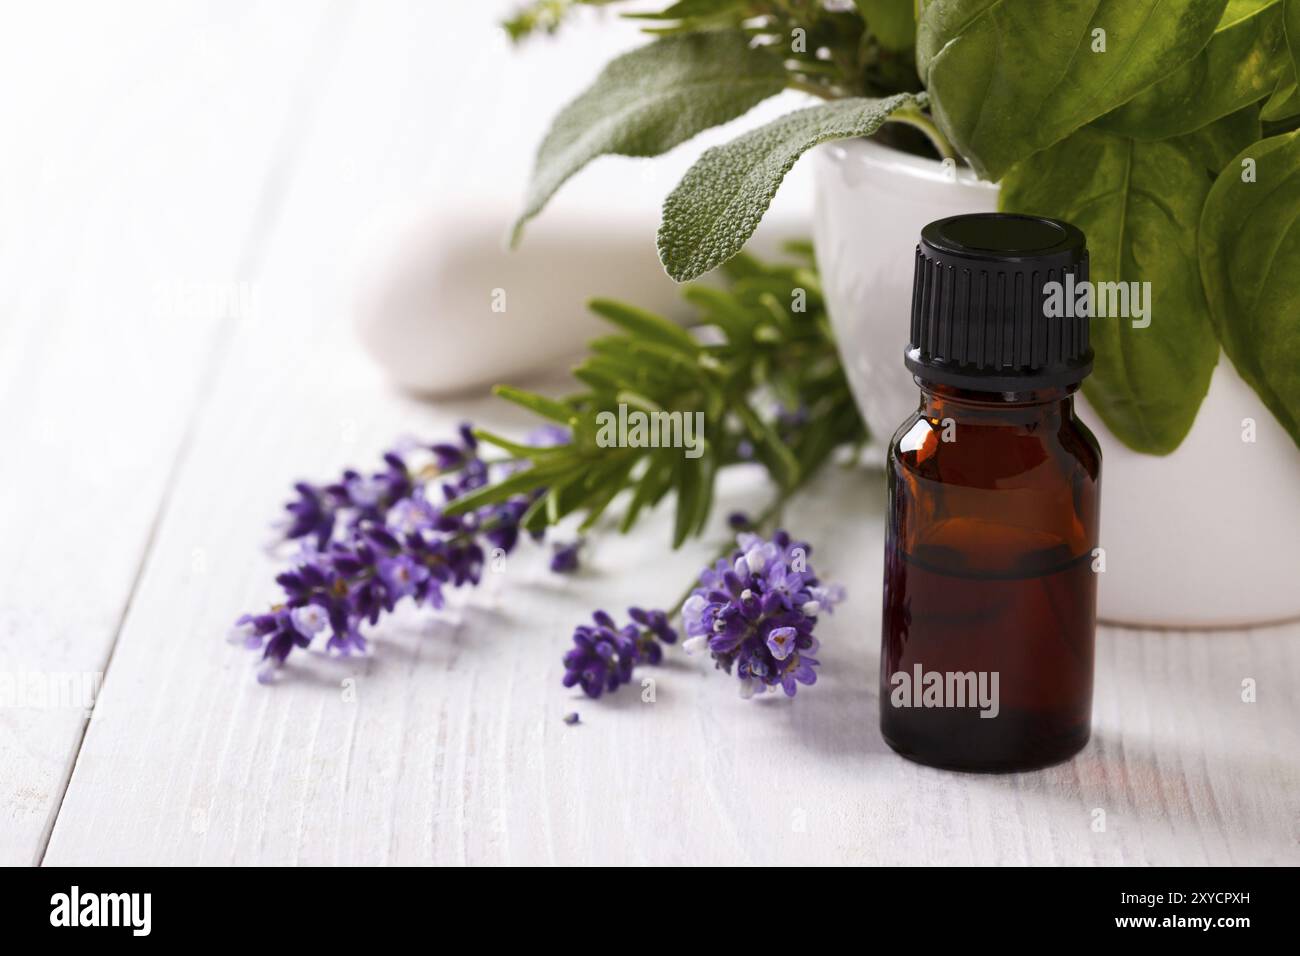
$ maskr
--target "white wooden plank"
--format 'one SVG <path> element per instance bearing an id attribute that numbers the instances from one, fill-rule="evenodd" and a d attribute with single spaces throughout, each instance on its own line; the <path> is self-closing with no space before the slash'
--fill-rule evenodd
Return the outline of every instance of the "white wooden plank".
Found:
<path id="1" fill-rule="evenodd" d="M 107 660 L 205 373 L 242 303 L 211 298 L 255 281 L 247 261 L 277 185 L 269 179 L 300 100 L 299 75 L 308 61 L 326 8 L 313 4 L 156 4 L 41 4 L 15 9 L 0 42 L 0 122 L 7 134 L 0 160 L 0 471 L 0 671 L 12 691 L 0 713 L 0 863 L 29 863 L 39 859 L 85 725 L 80 708 L 42 705 L 31 693 L 77 678 L 90 687 Z"/>
<path id="2" fill-rule="evenodd" d="M 595 605 L 613 607 L 670 596 L 705 549 L 666 563 L 657 531 L 601 541 L 583 578 L 557 581 L 544 570 L 544 553 L 523 553 L 449 615 L 409 615 L 378 635 L 376 657 L 362 664 L 312 659 L 273 689 L 253 684 L 248 662 L 215 640 L 194 648 L 168 634 L 167 617 L 197 604 L 181 570 L 149 569 L 174 596 L 146 619 L 145 594 L 114 666 L 148 681 L 110 686 L 104 720 L 93 727 L 49 853 L 51 862 L 158 861 L 173 863 L 624 863 L 791 862 L 1165 864 L 1296 862 L 1295 678 L 1300 636 L 1295 629 L 1250 635 L 1102 632 L 1095 742 L 1074 762 L 1036 774 L 993 777 L 953 775 L 911 765 L 890 753 L 876 734 L 874 684 L 879 591 L 877 480 L 868 474 L 834 474 L 790 517 L 821 545 L 818 561 L 849 579 L 852 598 L 827 627 L 822 681 L 795 700 L 739 701 L 725 679 L 698 662 L 677 660 L 657 672 L 656 702 L 646 705 L 632 691 L 592 704 L 559 687 L 559 657 L 571 627 Z M 256 521 L 220 514 L 179 523 L 177 541 L 161 540 L 160 554 L 183 552 L 178 539 L 207 534 L 217 554 L 254 532 Z M 1258 704 L 1239 701 L 1242 661 L 1267 669 Z M 213 633 L 227 608 L 198 602 L 196 631 Z M 383 418 L 426 425 L 427 412 L 395 404 Z M 251 568 L 231 591 L 255 591 L 258 568 Z M 339 683 L 355 678 L 357 701 L 345 702 Z M 1097 808 L 1106 811 L 1106 831 L 1091 830 Z M 576 728 L 559 720 L 571 708 L 583 714 Z M 483 419 L 485 407 L 454 409 Z"/>
<path id="3" fill-rule="evenodd" d="M 875 729 L 882 486 L 878 474 L 834 471 L 790 512 L 791 527 L 818 543 L 818 569 L 849 584 L 852 598 L 826 625 L 823 678 L 795 700 L 743 701 L 704 663 L 674 658 L 658 671 L 655 703 L 644 703 L 631 689 L 595 704 L 559 687 L 560 661 L 570 630 L 594 608 L 671 600 L 712 547 L 699 542 L 666 560 L 663 522 L 626 538 L 604 537 L 587 554 L 589 569 L 573 580 L 547 574 L 544 552 L 525 550 L 444 614 L 405 614 L 376 634 L 374 658 L 346 663 L 301 654 L 279 687 L 257 686 L 248 656 L 220 640 L 232 617 L 270 598 L 272 565 L 253 552 L 292 477 L 320 477 L 372 458 L 394 435 L 442 435 L 464 416 L 503 428 L 519 423 L 486 399 L 425 406 L 385 392 L 352 344 L 346 321 L 348 238 L 372 208 L 410 196 L 413 183 L 438 179 L 447 148 L 468 121 L 431 132 L 421 96 L 448 83 L 448 66 L 426 52 L 446 12 L 386 5 L 352 25 L 324 102 L 264 261 L 260 319 L 240 327 L 177 478 L 46 854 L 47 863 L 554 863 L 855 862 L 1142 863 L 1297 862 L 1298 627 L 1234 634 L 1101 633 L 1095 741 L 1077 760 L 1041 773 L 1000 777 L 956 776 L 912 765 L 889 753 Z M 1240 678 L 1259 672 L 1260 701 L 1240 702 Z M 490 34 L 467 26 L 456 43 L 490 50 Z M 484 55 L 480 73 L 453 77 L 470 86 L 501 63 Z M 723 510 L 751 488 L 743 475 L 722 501 Z M 1106 831 L 1093 832 L 1094 809 L 1106 811 Z M 575 728 L 560 721 L 573 708 L 584 718 Z M 355 701 L 341 693 L 355 679 Z"/>

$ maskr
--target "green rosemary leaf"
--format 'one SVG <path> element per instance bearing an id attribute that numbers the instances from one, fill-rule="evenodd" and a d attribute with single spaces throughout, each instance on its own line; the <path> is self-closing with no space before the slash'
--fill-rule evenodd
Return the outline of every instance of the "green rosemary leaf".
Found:
<path id="1" fill-rule="evenodd" d="M 813 244 L 810 240 L 786 240 L 781 247 L 783 252 L 802 259 L 811 265 L 815 262 L 815 252 Z"/>
<path id="2" fill-rule="evenodd" d="M 540 487 L 546 487 L 581 469 L 582 465 L 566 458 L 557 461 L 534 465 L 526 470 L 516 473 L 494 484 L 483 486 L 458 497 L 446 507 L 445 512 L 451 515 L 462 514 L 485 505 L 497 503 L 518 494 L 528 492 Z"/>
<path id="3" fill-rule="evenodd" d="M 664 410 L 662 406 L 645 396 L 630 390 L 623 390 L 618 393 L 617 399 L 620 404 L 624 404 L 653 415 Z"/>
<path id="4" fill-rule="evenodd" d="M 736 411 L 757 445 L 757 450 L 760 458 L 773 472 L 775 478 L 782 487 L 790 488 L 798 483 L 801 468 L 798 460 L 777 433 L 774 427 L 755 413 L 746 402 L 741 401 L 736 404 Z"/>
<path id="5" fill-rule="evenodd" d="M 676 473 L 676 482 L 677 498 L 672 546 L 675 550 L 682 545 L 696 525 L 697 515 L 702 486 L 698 461 L 682 457 L 679 461 Z"/>
<path id="6" fill-rule="evenodd" d="M 644 507 L 657 501 L 670 482 L 672 473 L 671 460 L 667 456 L 661 455 L 647 458 L 647 465 L 638 481 L 632 498 L 620 524 L 620 531 L 626 533 L 635 523 L 640 513 Z"/>
<path id="7" fill-rule="evenodd" d="M 575 416 L 574 410 L 569 406 L 543 396 L 507 385 L 498 385 L 493 390 L 494 394 L 534 412 L 546 418 L 564 425 L 569 425 Z"/>
<path id="8" fill-rule="evenodd" d="M 626 337 L 607 337 L 590 342 L 590 347 L 594 352 L 626 365 L 629 370 L 640 373 L 649 365 L 655 368 L 655 375 L 667 384 L 671 380 L 686 382 L 698 381 L 705 377 L 705 371 L 699 360 L 699 356 L 688 358 L 674 348 L 652 341 L 630 339 Z"/>
<path id="9" fill-rule="evenodd" d="M 864 431 L 837 355 L 814 271 L 799 266 L 766 264 L 743 254 L 728 271 L 730 289 L 692 285 L 683 296 L 698 312 L 701 323 L 718 329 L 726 341 L 700 340 L 660 316 L 601 299 L 595 307 L 620 330 L 596 340 L 574 375 L 582 388 L 559 402 L 512 389 L 501 394 L 554 422 L 563 409 L 573 436 L 569 444 L 541 450 L 501 440 L 494 442 L 519 458 L 531 458 L 534 467 L 508 479 L 503 490 L 466 499 L 473 506 L 525 491 L 547 489 L 526 511 L 521 525 L 536 532 L 575 513 L 584 513 L 581 528 L 592 528 L 629 491 L 618 522 L 625 532 L 668 495 L 676 497 L 672 539 L 676 547 L 708 526 L 718 472 L 733 464 L 758 462 L 785 491 L 800 484 L 841 446 L 862 442 Z M 599 416 L 622 403 L 630 414 L 704 416 L 701 456 L 691 459 L 681 447 L 608 447 L 607 423 Z M 782 426 L 771 408 L 799 414 Z"/>
<path id="10" fill-rule="evenodd" d="M 754 327 L 756 323 L 753 314 L 732 294 L 710 286 L 692 285 L 684 291 L 684 298 L 704 311 L 706 323 L 716 325 L 723 333 L 730 344 L 737 346 L 747 345 L 751 342 Z"/>
<path id="11" fill-rule="evenodd" d="M 589 361 L 571 371 L 572 375 L 577 379 L 590 387 L 597 392 L 603 392 L 616 393 L 619 387 L 618 378 L 609 374 L 606 370 L 592 367 Z"/>
<path id="12" fill-rule="evenodd" d="M 629 457 L 602 475 L 593 485 L 598 491 L 587 503 L 587 514 L 580 527 L 581 531 L 591 530 L 614 499 L 624 488 L 626 480 L 636 463 L 637 458 Z"/>
<path id="13" fill-rule="evenodd" d="M 482 441 L 497 447 L 510 454 L 512 458 L 523 460 L 538 461 L 548 458 L 552 458 L 562 453 L 568 446 L 564 445 L 554 446 L 538 446 L 526 445 L 506 439 L 489 431 L 481 429 L 474 429 L 474 435 Z"/>
<path id="14" fill-rule="evenodd" d="M 668 320 L 653 313 L 609 299 L 599 298 L 589 301 L 589 308 L 598 315 L 637 337 L 660 342 L 675 347 L 684 354 L 693 356 L 699 351 L 699 345 L 685 330 Z"/>
<path id="15" fill-rule="evenodd" d="M 707 523 L 712 507 L 717 469 L 717 463 L 709 442 L 705 439 L 704 446 L 704 453 L 700 460 L 700 490 L 695 509 L 694 522 L 691 530 L 691 534 L 698 534 L 702 532 Z"/>
<path id="16" fill-rule="evenodd" d="M 552 519 L 547 507 L 551 497 L 550 490 L 548 493 L 534 500 L 521 517 L 520 526 L 523 530 L 533 533 L 543 532 L 547 526 L 556 523 L 559 519 Z"/>

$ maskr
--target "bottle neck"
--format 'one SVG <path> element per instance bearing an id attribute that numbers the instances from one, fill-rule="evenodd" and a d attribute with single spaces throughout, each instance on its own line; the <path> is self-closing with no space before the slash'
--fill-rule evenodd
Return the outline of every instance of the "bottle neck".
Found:
<path id="1" fill-rule="evenodd" d="M 930 382 L 918 376 L 914 378 L 921 390 L 919 411 L 925 417 L 934 419 L 983 420 L 1010 423 L 1058 422 L 1072 417 L 1074 398 L 1078 385 L 1009 392 L 978 391 Z"/>

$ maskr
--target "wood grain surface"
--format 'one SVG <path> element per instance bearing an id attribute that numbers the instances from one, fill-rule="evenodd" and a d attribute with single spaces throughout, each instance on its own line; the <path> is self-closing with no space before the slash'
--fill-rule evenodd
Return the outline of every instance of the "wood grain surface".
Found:
<path id="1" fill-rule="evenodd" d="M 445 187 L 453 169 L 469 189 L 517 191 L 546 116 L 608 56 L 608 47 L 565 54 L 543 45 L 499 75 L 507 53 L 492 24 L 506 4 L 375 3 L 141 3 L 152 29 L 116 18 L 105 5 L 40 5 L 0 38 L 0 83 L 42 87 L 41 98 L 4 97 L 0 114 L 14 147 L 0 161 L 0 530 L 0 671 L 12 675 L 103 674 L 93 718 L 74 707 L 0 707 L 0 864 L 769 863 L 1061 864 L 1300 863 L 1300 624 L 1233 633 L 1100 630 L 1094 740 L 1076 760 L 1032 775 L 966 776 L 927 770 L 892 755 L 875 729 L 883 489 L 878 471 L 834 469 L 788 513 L 788 525 L 818 544 L 818 570 L 848 586 L 851 599 L 825 624 L 822 679 L 795 699 L 744 700 L 702 661 L 673 653 L 653 677 L 653 696 L 631 688 L 595 704 L 560 686 L 560 659 L 573 628 L 595 609 L 670 602 L 724 536 L 719 529 L 669 559 L 663 515 L 626 537 L 601 535 L 572 579 L 549 574 L 546 549 L 525 547 L 442 613 L 403 612 L 375 633 L 371 658 L 347 661 L 300 653 L 275 687 L 255 683 L 252 656 L 222 640 L 234 617 L 270 600 L 275 563 L 259 549 L 292 481 L 371 461 L 401 434 L 440 438 L 466 418 L 510 432 L 525 421 L 486 397 L 427 404 L 391 391 L 355 346 L 349 306 L 355 237 L 375 211 Z M 186 290 L 247 287 L 243 305 L 195 306 Z M 761 493 L 753 475 L 728 480 L 718 514 Z M 77 70 L 57 70 L 32 51 L 53 49 Z M 440 106 L 454 87 L 475 109 Z M 1256 680 L 1257 701 L 1242 702 L 1244 679 Z"/>

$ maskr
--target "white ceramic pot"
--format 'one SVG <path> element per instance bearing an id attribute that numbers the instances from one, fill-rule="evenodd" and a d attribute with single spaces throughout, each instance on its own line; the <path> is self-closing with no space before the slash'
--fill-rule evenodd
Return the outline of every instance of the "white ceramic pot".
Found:
<path id="1" fill-rule="evenodd" d="M 1220 360 L 1191 432 L 1175 452 L 1163 458 L 1139 454 L 1118 443 L 1081 395 L 1077 410 L 1096 435 L 1104 453 L 1101 542 L 1108 562 L 1099 587 L 1099 613 L 1104 620 L 1138 625 L 1224 627 L 1300 618 L 1300 451 L 1225 357 Z M 825 144 L 813 152 L 815 180 L 814 242 L 831 316 L 854 393 L 876 439 L 885 440 L 917 405 L 917 387 L 901 361 L 908 334 L 914 253 L 920 230 L 927 222 L 950 215 L 996 209 L 997 187 L 934 161 L 901 153 L 866 139 Z M 1255 442 L 1243 441 L 1245 419 L 1255 421 Z"/>

